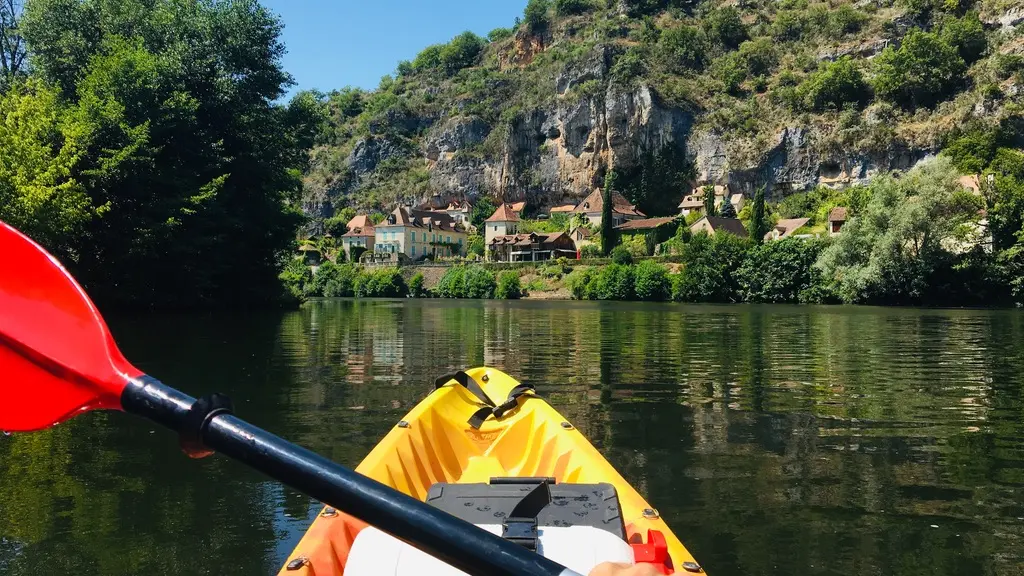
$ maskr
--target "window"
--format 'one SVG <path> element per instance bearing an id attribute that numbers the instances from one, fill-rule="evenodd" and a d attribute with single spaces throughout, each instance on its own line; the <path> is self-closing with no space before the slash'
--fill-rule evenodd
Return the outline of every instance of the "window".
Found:
<path id="1" fill-rule="evenodd" d="M 451 242 L 451 237 L 449 236 L 447 236 L 447 238 L 446 242 L 450 244 Z"/>
<path id="2" fill-rule="evenodd" d="M 416 249 L 414 245 L 411 249 L 411 255 L 414 256 L 416 255 Z"/>
<path id="3" fill-rule="evenodd" d="M 498 230 L 498 226 L 496 225 L 493 226 L 493 231 L 497 232 L 496 231 Z"/>
<path id="4" fill-rule="evenodd" d="M 423 234 L 423 242 L 426 243 L 427 241 L 427 234 L 425 231 Z"/>
<path id="5" fill-rule="evenodd" d="M 461 246 L 463 243 L 463 239 L 461 238 L 458 239 L 458 244 Z"/>

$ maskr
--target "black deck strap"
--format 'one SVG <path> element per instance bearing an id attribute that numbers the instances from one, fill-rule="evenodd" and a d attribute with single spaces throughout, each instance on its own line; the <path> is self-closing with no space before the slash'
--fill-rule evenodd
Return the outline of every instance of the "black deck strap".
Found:
<path id="1" fill-rule="evenodd" d="M 229 397 L 223 394 L 215 393 L 198 399 L 193 403 L 185 419 L 183 427 L 178 434 L 181 448 L 189 457 L 198 459 L 211 455 L 215 452 L 204 445 L 202 439 L 203 430 L 212 419 L 220 414 L 233 414 L 233 404 Z"/>
<path id="2" fill-rule="evenodd" d="M 532 551 L 537 551 L 537 538 L 538 515 L 552 500 L 550 488 L 547 479 L 542 479 L 540 483 L 521 500 L 516 505 L 503 523 L 503 530 L 502 537 L 510 541 L 520 545 Z"/>
<path id="3" fill-rule="evenodd" d="M 510 391 L 506 400 L 500 405 L 496 405 L 486 394 L 477 382 L 465 372 L 460 370 L 454 373 L 442 376 L 436 379 L 434 385 L 434 390 L 444 387 L 449 381 L 454 380 L 464 387 L 484 405 L 471 416 L 468 422 L 474 429 L 479 429 L 483 423 L 488 417 L 493 416 L 498 419 L 502 418 L 504 414 L 516 407 L 518 403 L 518 398 L 528 392 L 535 393 L 535 387 L 531 384 L 519 384 Z"/>

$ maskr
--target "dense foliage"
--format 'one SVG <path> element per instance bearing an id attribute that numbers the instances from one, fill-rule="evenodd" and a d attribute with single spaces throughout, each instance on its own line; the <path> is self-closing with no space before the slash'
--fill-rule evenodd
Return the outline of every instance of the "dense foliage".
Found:
<path id="1" fill-rule="evenodd" d="M 319 122 L 317 100 L 301 93 L 287 105 L 276 103 L 292 81 L 279 64 L 284 51 L 279 20 L 255 1 L 89 0 L 28 0 L 16 29 L 25 42 L 31 67 L 6 74 L 0 104 L 5 121 L 0 130 L 0 218 L 28 232 L 61 258 L 100 304 L 130 307 L 185 307 L 218 304 L 272 304 L 282 296 L 278 275 L 292 249 L 301 217 L 296 207 L 301 184 L 298 177 Z"/>
<path id="2" fill-rule="evenodd" d="M 437 297 L 447 298 L 488 299 L 494 298 L 497 285 L 494 272 L 479 265 L 472 265 L 468 266 L 455 266 L 447 270 L 434 289 L 434 293 Z"/>
<path id="3" fill-rule="evenodd" d="M 513 270 L 503 271 L 498 277 L 497 284 L 495 291 L 494 297 L 498 299 L 519 299 L 523 294 L 523 290 L 518 272 Z"/>

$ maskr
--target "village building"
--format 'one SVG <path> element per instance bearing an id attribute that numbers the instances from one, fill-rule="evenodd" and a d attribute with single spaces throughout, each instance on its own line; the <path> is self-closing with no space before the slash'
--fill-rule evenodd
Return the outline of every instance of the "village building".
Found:
<path id="1" fill-rule="evenodd" d="M 576 250 L 580 251 L 584 246 L 593 244 L 592 237 L 593 233 L 590 229 L 583 226 L 579 226 L 570 230 L 569 235 L 570 240 L 574 243 Z"/>
<path id="2" fill-rule="evenodd" d="M 375 228 L 375 238 L 374 251 L 380 253 L 398 253 L 406 255 L 414 261 L 426 257 L 446 257 L 464 255 L 468 236 L 464 227 L 445 212 L 425 211 L 399 206 L 379 224 Z"/>
<path id="3" fill-rule="evenodd" d="M 602 226 L 603 202 L 603 192 L 598 188 L 574 208 L 573 213 L 584 215 L 594 227 Z M 613 206 L 612 211 L 613 220 L 612 227 L 623 224 L 628 220 L 642 219 L 647 217 L 633 205 L 619 192 L 612 192 L 612 199 Z"/>
<path id="4" fill-rule="evenodd" d="M 519 202 L 509 203 L 510 208 L 517 216 L 521 218 L 526 208 L 526 201 L 521 201 Z"/>
<path id="5" fill-rule="evenodd" d="M 550 209 L 549 215 L 559 214 L 560 213 L 567 214 L 571 214 L 575 210 L 576 204 L 567 204 L 565 205 L 556 206 Z"/>
<path id="6" fill-rule="evenodd" d="M 470 224 L 472 212 L 472 205 L 467 201 L 464 200 L 460 202 L 450 202 L 444 211 L 457 223 L 459 223 L 468 228 Z"/>
<path id="7" fill-rule="evenodd" d="M 361 250 L 357 249 L 357 252 L 373 251 L 376 237 L 376 232 L 374 227 L 368 216 L 364 215 L 357 215 L 347 224 L 348 232 L 341 237 L 342 249 L 347 260 L 353 260 L 353 248 L 361 248 Z"/>
<path id="8" fill-rule="evenodd" d="M 718 233 L 728 233 L 743 238 L 749 237 L 748 232 L 739 219 L 704 216 L 689 227 L 693 234 L 704 232 L 712 236 Z"/>
<path id="9" fill-rule="evenodd" d="M 561 257 L 576 258 L 577 254 L 577 249 L 572 239 L 564 232 L 536 233 L 503 235 L 494 237 L 487 243 L 488 258 L 494 261 L 511 262 L 550 260 Z"/>
<path id="10" fill-rule="evenodd" d="M 704 200 L 704 187 L 693 188 L 690 194 L 686 195 L 678 206 L 680 210 L 680 215 L 684 217 L 693 213 L 704 214 L 705 209 Z M 713 187 L 716 195 L 715 204 L 716 208 L 720 211 L 727 198 L 736 210 L 737 214 L 741 211 L 745 204 L 745 196 L 741 193 L 730 193 L 727 186 L 716 185 Z"/>
<path id="11" fill-rule="evenodd" d="M 778 240 L 793 236 L 796 231 L 804 226 L 809 222 L 810 218 L 797 218 L 795 219 L 780 219 L 772 229 L 764 237 L 765 240 Z"/>
<path id="12" fill-rule="evenodd" d="M 833 236 L 838 235 L 848 219 L 848 208 L 844 207 L 835 207 L 830 212 L 828 218 L 828 230 L 830 235 Z"/>
<path id="13" fill-rule="evenodd" d="M 520 219 L 517 213 L 512 209 L 512 205 L 503 203 L 495 211 L 484 223 L 485 229 L 484 233 L 486 246 L 490 246 L 493 239 L 497 237 L 517 234 Z"/>

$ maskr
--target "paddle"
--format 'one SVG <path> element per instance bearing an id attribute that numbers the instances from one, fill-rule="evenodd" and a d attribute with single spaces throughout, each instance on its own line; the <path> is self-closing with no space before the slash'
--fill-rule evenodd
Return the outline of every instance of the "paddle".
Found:
<path id="1" fill-rule="evenodd" d="M 0 221 L 0 429 L 12 433 L 45 429 L 91 409 L 121 409 L 147 418 L 180 434 L 187 453 L 198 458 L 214 450 L 240 461 L 316 499 L 375 526 L 470 574 L 509 576 L 579 576 L 559 564 L 304 449 L 232 416 L 227 398 L 216 395 L 198 400 L 163 384 L 132 366 L 121 354 L 98 311 L 83 290 L 57 260 L 19 232 Z"/>

